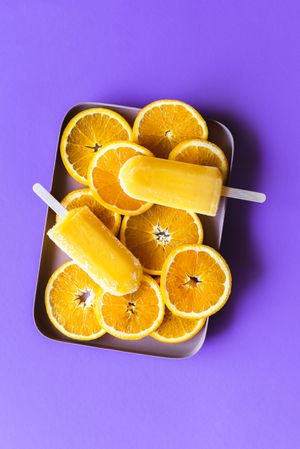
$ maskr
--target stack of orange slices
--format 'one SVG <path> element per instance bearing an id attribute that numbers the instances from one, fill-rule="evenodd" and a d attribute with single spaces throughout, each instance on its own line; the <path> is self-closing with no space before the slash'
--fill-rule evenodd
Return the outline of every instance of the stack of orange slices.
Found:
<path id="1" fill-rule="evenodd" d="M 145 272 L 139 290 L 128 295 L 114 296 L 104 291 L 80 268 L 73 262 L 67 262 L 57 269 L 49 280 L 45 295 L 46 310 L 52 323 L 60 332 L 73 339 L 88 340 L 99 338 L 106 332 L 117 338 L 126 339 L 138 339 L 149 336 L 164 343 L 181 343 L 191 338 L 204 327 L 206 318 L 218 311 L 228 299 L 231 289 L 231 276 L 229 268 L 222 256 L 214 249 L 203 244 L 205 237 L 199 216 L 194 213 L 148 203 L 131 198 L 122 190 L 119 180 L 120 169 L 129 158 L 137 155 L 166 158 L 195 164 L 216 166 L 221 172 L 225 181 L 228 173 L 228 162 L 222 150 L 216 145 L 208 141 L 208 130 L 205 120 L 194 108 L 183 102 L 175 100 L 158 100 L 141 109 L 136 118 L 132 129 L 125 119 L 117 112 L 104 108 L 85 109 L 71 119 L 62 133 L 60 147 L 62 160 L 69 174 L 83 186 L 67 195 L 61 202 L 67 210 L 86 205 L 140 261 Z"/>

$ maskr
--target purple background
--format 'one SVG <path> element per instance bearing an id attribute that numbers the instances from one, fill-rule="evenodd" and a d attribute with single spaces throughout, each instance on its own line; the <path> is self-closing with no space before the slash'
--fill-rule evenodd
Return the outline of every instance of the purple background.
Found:
<path id="1" fill-rule="evenodd" d="M 0 121 L 1 236 L 0 391 L 0 446 L 7 449 L 58 448 L 159 448 L 254 449 L 300 447 L 299 422 L 299 225 L 300 163 L 299 116 L 299 9 L 297 1 L 146 1 L 57 1 L 2 1 L 0 9 L 0 82 L 1 98 Z M 158 98 L 178 98 L 194 104 L 205 115 L 224 122 L 234 133 L 236 148 L 232 185 L 266 192 L 269 200 L 263 205 L 252 205 L 231 201 L 227 213 L 222 251 L 232 267 L 234 286 L 230 302 L 211 322 L 204 348 L 193 358 L 179 361 L 165 360 L 56 343 L 41 336 L 36 329 L 32 317 L 33 299 L 46 209 L 30 190 L 37 179 L 49 188 L 59 126 L 66 111 L 80 101 L 98 101 L 140 106 Z"/>

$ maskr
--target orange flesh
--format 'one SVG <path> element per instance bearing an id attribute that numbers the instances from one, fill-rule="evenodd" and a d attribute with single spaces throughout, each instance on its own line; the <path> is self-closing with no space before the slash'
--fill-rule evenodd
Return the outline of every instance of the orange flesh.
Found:
<path id="1" fill-rule="evenodd" d="M 135 211 L 139 209 L 146 204 L 145 202 L 135 199 L 127 195 L 122 188 L 119 181 L 119 175 L 120 169 L 126 161 L 139 153 L 133 149 L 125 146 L 121 147 L 109 149 L 100 156 L 97 161 L 97 165 L 92 169 L 92 176 L 94 188 L 99 196 L 104 202 L 117 207 L 118 208 L 128 212 Z"/>
<path id="2" fill-rule="evenodd" d="M 129 138 L 128 131 L 116 120 L 107 115 L 96 113 L 94 114 L 86 115 L 78 120 L 68 136 L 66 146 L 66 151 L 70 162 L 81 176 L 86 176 L 89 163 L 96 151 L 102 148 L 106 144 L 114 140 L 128 140 Z"/>
<path id="3" fill-rule="evenodd" d="M 146 112 L 140 122 L 139 126 L 138 143 L 150 149 L 157 157 L 167 158 L 171 150 L 179 143 L 185 140 L 195 138 L 203 138 L 203 128 L 199 124 L 198 120 L 191 114 L 191 112 L 181 105 L 166 104 L 166 105 L 157 106 L 152 108 Z"/>
<path id="4" fill-rule="evenodd" d="M 198 313 L 208 309 L 218 302 L 224 291 L 225 275 L 219 266 L 211 256 L 204 252 L 197 252 L 188 250 L 176 255 L 169 269 L 166 285 L 171 303 L 179 310 L 183 312 L 194 312 Z"/>
<path id="5" fill-rule="evenodd" d="M 207 148 L 204 144 L 199 143 L 196 145 L 191 143 L 185 147 L 171 159 L 178 161 L 199 165 L 217 167 L 222 173 L 224 181 L 226 180 L 228 171 L 228 165 L 225 156 L 220 161 L 220 157 L 212 151 Z M 218 148 L 219 152 L 223 151 Z"/>
<path id="6" fill-rule="evenodd" d="M 166 258 L 171 251 L 178 246 L 185 243 L 202 243 L 202 231 L 200 223 L 197 227 L 195 220 L 199 221 L 198 217 L 181 210 L 162 206 L 154 205 L 152 208 L 140 215 L 128 219 L 125 232 L 125 244 L 140 261 L 145 268 L 151 270 L 160 271 Z"/>
<path id="7" fill-rule="evenodd" d="M 179 338 L 191 333 L 199 323 L 199 320 L 195 320 L 182 318 L 172 314 L 166 307 L 165 311 L 165 315 L 162 323 L 156 331 L 156 333 L 168 339 L 174 339 Z"/>
<path id="8" fill-rule="evenodd" d="M 109 327 L 113 327 L 115 330 L 131 334 L 139 333 L 144 330 L 149 328 L 157 318 L 159 313 L 159 310 L 156 292 L 151 285 L 143 280 L 139 289 L 134 293 L 119 297 L 112 296 L 108 293 L 104 293 L 102 300 L 101 313 L 104 321 Z"/>
<path id="9" fill-rule="evenodd" d="M 50 293 L 50 299 L 49 303 L 54 319 L 68 332 L 80 335 L 87 336 L 97 333 L 101 330 L 100 326 L 94 311 L 94 306 L 95 296 L 99 294 L 101 289 L 80 267 L 75 264 L 71 264 L 60 273 L 54 281 Z"/>

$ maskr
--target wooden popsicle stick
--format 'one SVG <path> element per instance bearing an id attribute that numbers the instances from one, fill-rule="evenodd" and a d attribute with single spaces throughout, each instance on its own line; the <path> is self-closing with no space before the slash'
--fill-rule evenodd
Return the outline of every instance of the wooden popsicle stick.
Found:
<path id="1" fill-rule="evenodd" d="M 61 217 L 64 217 L 67 213 L 68 211 L 50 194 L 41 184 L 37 183 L 36 182 L 33 186 L 33 190 L 54 212 Z"/>
<path id="2" fill-rule="evenodd" d="M 224 186 L 223 185 L 221 195 L 225 197 L 233 198 L 252 202 L 263 203 L 266 201 L 266 194 L 262 193 L 251 191 L 235 188 Z"/>

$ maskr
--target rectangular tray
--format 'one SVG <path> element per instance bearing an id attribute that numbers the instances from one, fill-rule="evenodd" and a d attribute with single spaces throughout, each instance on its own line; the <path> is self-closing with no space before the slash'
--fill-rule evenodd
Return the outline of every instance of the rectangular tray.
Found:
<path id="1" fill-rule="evenodd" d="M 98 340 L 88 341 L 80 341 L 72 340 L 58 332 L 51 323 L 47 316 L 44 303 L 44 292 L 50 275 L 69 258 L 55 246 L 46 235 L 47 231 L 55 224 L 55 213 L 48 208 L 46 219 L 36 289 L 34 308 L 34 321 L 39 331 L 48 338 L 59 341 L 107 349 L 123 351 L 170 358 L 182 358 L 189 357 L 197 353 L 204 343 L 207 331 L 208 321 L 202 330 L 189 341 L 172 345 L 160 342 L 148 337 L 135 341 L 123 341 L 106 334 Z M 83 187 L 69 176 L 62 163 L 59 150 L 59 142 L 62 131 L 71 118 L 84 109 L 95 107 L 102 107 L 111 109 L 120 113 L 131 125 L 139 110 L 138 108 L 104 103 L 82 103 L 75 106 L 68 111 L 62 123 L 59 136 L 51 190 L 53 195 L 60 201 L 69 191 Z M 218 249 L 220 246 L 226 207 L 226 199 L 222 197 L 216 217 L 200 216 L 204 229 L 204 243 Z M 207 120 L 209 132 L 209 140 L 221 147 L 228 158 L 229 166 L 231 172 L 234 148 L 234 143 L 232 135 L 225 125 L 214 120 Z"/>

